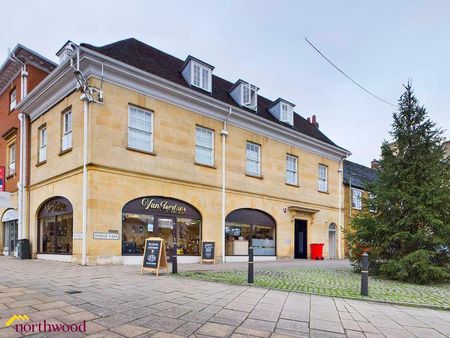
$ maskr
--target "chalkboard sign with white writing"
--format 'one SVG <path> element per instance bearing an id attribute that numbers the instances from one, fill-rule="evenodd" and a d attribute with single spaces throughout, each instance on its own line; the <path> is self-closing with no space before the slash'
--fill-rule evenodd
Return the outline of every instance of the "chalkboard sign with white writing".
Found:
<path id="1" fill-rule="evenodd" d="M 162 241 L 160 240 L 147 239 L 146 242 L 144 253 L 143 266 L 145 268 L 150 268 L 157 269 L 159 264 L 161 252 L 161 245 Z"/>
<path id="2" fill-rule="evenodd" d="M 203 241 L 202 244 L 202 260 L 209 261 L 214 261 L 215 257 L 215 242 L 211 241 Z"/>
<path id="3" fill-rule="evenodd" d="M 156 272 L 157 277 L 159 274 L 159 270 L 163 268 L 167 269 L 167 261 L 165 247 L 163 239 L 158 237 L 151 237 L 146 239 L 144 249 L 143 261 L 141 269 L 141 275 L 144 270 L 147 271 L 152 271 Z"/>

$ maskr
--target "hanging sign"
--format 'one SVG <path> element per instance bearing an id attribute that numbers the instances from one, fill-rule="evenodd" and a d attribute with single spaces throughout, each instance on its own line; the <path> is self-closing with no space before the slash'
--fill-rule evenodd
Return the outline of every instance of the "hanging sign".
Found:
<path id="1" fill-rule="evenodd" d="M 144 249 L 143 261 L 141 269 L 141 275 L 144 270 L 151 272 L 155 271 L 157 276 L 159 276 L 159 269 L 165 268 L 168 272 L 167 262 L 167 258 L 165 246 L 163 239 L 158 237 L 151 237 L 146 239 Z"/>
<path id="2" fill-rule="evenodd" d="M 202 254 L 201 259 L 202 263 L 208 262 L 211 263 L 215 263 L 215 242 L 213 241 L 203 241 L 202 244 Z"/>
<path id="3" fill-rule="evenodd" d="M 6 191 L 5 190 L 5 168 L 4 166 L 0 166 L 0 192 Z"/>

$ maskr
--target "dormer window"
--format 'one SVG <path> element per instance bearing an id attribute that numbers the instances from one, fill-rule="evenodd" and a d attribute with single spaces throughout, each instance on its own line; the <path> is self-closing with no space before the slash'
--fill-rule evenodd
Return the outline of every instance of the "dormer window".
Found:
<path id="1" fill-rule="evenodd" d="M 272 105 L 269 109 L 273 116 L 275 117 L 281 122 L 288 124 L 292 126 L 294 125 L 294 109 L 295 105 L 283 99 L 279 98 Z"/>
<path id="2" fill-rule="evenodd" d="M 256 111 L 257 109 L 257 91 L 260 89 L 254 85 L 253 85 L 242 80 L 238 80 L 235 84 L 230 90 L 230 94 L 237 104 L 243 107 L 249 108 Z"/>
<path id="3" fill-rule="evenodd" d="M 212 92 L 212 73 L 213 67 L 191 56 L 189 56 L 186 60 L 182 70 L 182 74 L 185 79 L 191 87 L 192 86 L 197 87 L 204 90 L 208 92 Z"/>

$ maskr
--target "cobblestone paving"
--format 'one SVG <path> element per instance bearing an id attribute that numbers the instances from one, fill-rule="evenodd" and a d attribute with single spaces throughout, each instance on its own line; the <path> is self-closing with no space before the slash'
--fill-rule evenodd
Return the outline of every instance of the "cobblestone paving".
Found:
<path id="1" fill-rule="evenodd" d="M 46 333 L 26 333 L 33 337 L 148 337 L 348 337 L 450 337 L 450 312 L 421 308 L 388 305 L 357 300 L 336 298 L 237 285 L 233 285 L 186 279 L 163 275 L 158 277 L 148 274 L 140 275 L 138 266 L 109 266 L 83 267 L 72 264 L 31 260 L 23 261 L 0 256 L 0 337 L 20 337 L 13 327 L 5 328 L 5 323 L 12 314 L 27 314 L 30 318 L 29 324 L 45 320 L 49 323 L 78 323 L 86 320 L 87 333 L 50 334 Z"/>
<path id="2" fill-rule="evenodd" d="M 353 272 L 348 261 L 293 261 L 295 262 L 255 263 L 255 285 L 291 291 L 303 292 L 338 297 L 347 297 L 361 299 L 360 293 L 360 275 Z M 397 282 L 378 278 L 369 278 L 369 285 L 370 299 L 375 300 L 436 307 L 450 310 L 450 284 L 440 285 L 427 285 L 423 286 Z M 199 268 L 192 265 L 180 275 L 201 280 L 216 281 L 237 284 L 246 284 L 247 279 L 246 264 L 235 264 L 232 271 L 229 267 L 224 268 L 220 265 Z"/>

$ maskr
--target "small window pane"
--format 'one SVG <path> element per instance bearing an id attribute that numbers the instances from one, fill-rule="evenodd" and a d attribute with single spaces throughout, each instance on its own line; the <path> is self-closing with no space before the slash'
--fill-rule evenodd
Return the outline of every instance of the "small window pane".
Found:
<path id="1" fill-rule="evenodd" d="M 14 89 L 10 94 L 10 110 L 11 112 L 14 108 L 15 109 L 17 101 L 16 93 L 16 89 Z"/>
<path id="2" fill-rule="evenodd" d="M 47 130 L 46 128 L 42 128 L 41 130 L 40 128 L 40 138 L 39 157 L 39 162 L 42 162 L 46 160 L 46 154 L 47 136 Z"/>
<path id="3" fill-rule="evenodd" d="M 141 109 L 133 106 L 129 106 L 129 115 L 128 138 L 128 146 L 132 148 L 147 151 L 149 152 L 153 151 L 153 139 L 152 116 L 152 112 Z"/>
<path id="4" fill-rule="evenodd" d="M 296 185 L 298 183 L 297 180 L 297 157 L 291 155 L 287 155 L 286 158 L 286 183 L 292 184 Z"/>
<path id="5" fill-rule="evenodd" d="M 196 64 L 193 64 L 193 84 L 196 86 L 200 86 L 200 66 Z"/>
<path id="6" fill-rule="evenodd" d="M 202 68 L 202 88 L 206 90 L 209 90 L 209 70 L 205 68 Z"/>
<path id="7" fill-rule="evenodd" d="M 196 129 L 196 142 L 195 157 L 195 161 L 198 163 L 206 164 L 210 165 L 214 165 L 214 152 L 213 131 L 208 129 L 197 126 Z"/>
<path id="8" fill-rule="evenodd" d="M 16 146 L 17 145 L 13 144 L 9 147 L 9 175 L 13 175 L 15 173 L 16 169 Z"/>
<path id="9" fill-rule="evenodd" d="M 361 210 L 362 208 L 362 191 L 354 189 L 352 189 L 352 207 L 356 209 Z"/>
<path id="10" fill-rule="evenodd" d="M 247 143 L 247 172 L 253 175 L 255 175 L 259 176 L 260 174 L 260 146 L 256 144 L 248 142 Z"/>
<path id="11" fill-rule="evenodd" d="M 318 190 L 322 192 L 326 192 L 328 191 L 327 172 L 327 166 L 323 165 L 319 165 L 318 169 L 319 174 L 318 183 Z"/>

